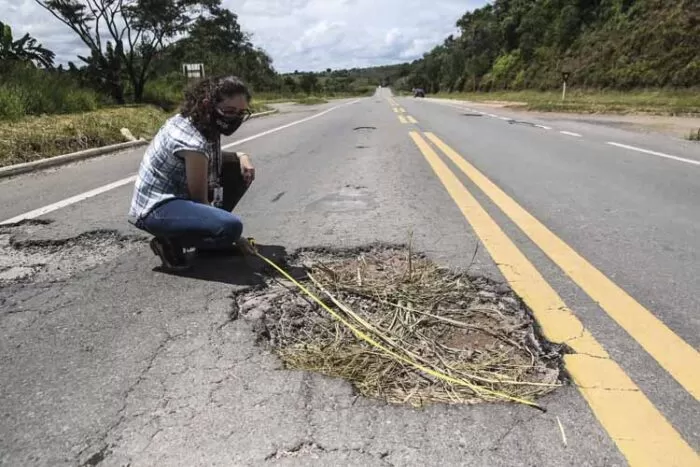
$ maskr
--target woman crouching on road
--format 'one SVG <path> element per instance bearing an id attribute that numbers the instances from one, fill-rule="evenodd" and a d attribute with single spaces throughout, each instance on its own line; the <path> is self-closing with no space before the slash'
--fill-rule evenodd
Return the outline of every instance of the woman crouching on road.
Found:
<path id="1" fill-rule="evenodd" d="M 152 251 L 160 257 L 164 267 L 171 270 L 183 270 L 189 267 L 184 252 L 185 248 L 195 248 L 200 252 L 215 252 L 250 251 L 250 245 L 242 235 L 243 226 L 240 218 L 231 212 L 247 190 L 256 175 L 248 155 L 221 150 L 221 135 L 230 136 L 252 115 L 248 107 L 251 96 L 245 84 L 236 77 L 228 76 L 202 79 L 186 91 L 184 102 L 178 114 L 171 118 L 161 127 L 144 154 L 135 184 L 129 212 L 129 222 L 154 236 L 150 243 Z"/>

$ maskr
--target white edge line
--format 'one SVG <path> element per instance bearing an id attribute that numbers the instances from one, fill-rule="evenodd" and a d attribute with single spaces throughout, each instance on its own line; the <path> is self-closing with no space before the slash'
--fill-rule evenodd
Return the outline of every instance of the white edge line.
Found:
<path id="1" fill-rule="evenodd" d="M 45 169 L 69 164 L 84 161 L 88 159 L 107 155 L 108 156 L 121 151 L 147 145 L 149 141 L 145 139 L 141 138 L 136 140 L 91 148 L 71 153 L 54 156 L 23 163 L 0 167 L 0 178 L 7 178 L 28 173 L 41 171 Z M 250 118 L 256 118 L 279 112 L 277 109 L 252 114 Z"/>
<path id="2" fill-rule="evenodd" d="M 541 128 L 546 130 L 550 130 L 553 128 L 543 125 L 536 124 L 535 126 L 539 128 Z"/>
<path id="3" fill-rule="evenodd" d="M 677 161 L 700 166 L 700 161 L 698 160 L 689 159 L 658 152 L 644 149 L 619 143 L 611 142 L 607 142 L 607 144 L 618 147 L 622 148 L 636 151 L 664 158 L 675 160 Z"/>
<path id="4" fill-rule="evenodd" d="M 226 149 L 249 141 L 290 127 L 302 123 L 306 122 L 319 117 L 339 108 L 342 107 L 354 104 L 361 101 L 363 99 L 356 99 L 356 100 L 335 106 L 323 111 L 300 120 L 295 121 L 263 132 L 222 146 L 222 149 Z"/>
<path id="5" fill-rule="evenodd" d="M 66 207 L 70 205 L 95 196 L 135 181 L 136 179 L 136 175 L 131 176 L 94 189 L 37 209 L 0 222 L 0 225 L 13 224 L 28 219 L 32 219 L 56 210 Z"/>
<path id="6" fill-rule="evenodd" d="M 79 202 L 136 181 L 137 174 L 128 177 L 91 190 L 65 199 L 49 205 L 30 211 L 0 222 L 0 225 L 13 224 L 29 219 L 35 218 Z M 363 99 L 358 99 L 353 101 L 335 106 L 313 115 L 251 136 L 228 144 L 221 148 L 226 149 L 270 134 L 313 119 L 326 114 L 338 108 L 354 104 L 361 101 Z"/>
<path id="7" fill-rule="evenodd" d="M 560 131 L 560 133 L 565 135 L 577 137 L 582 137 L 582 135 L 581 134 L 565 131 Z"/>

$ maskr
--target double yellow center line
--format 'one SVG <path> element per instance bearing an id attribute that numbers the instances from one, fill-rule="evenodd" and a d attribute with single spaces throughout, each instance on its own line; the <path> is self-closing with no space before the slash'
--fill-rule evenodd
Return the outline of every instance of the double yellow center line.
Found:
<path id="1" fill-rule="evenodd" d="M 451 196 L 513 289 L 531 309 L 546 338 L 555 343 L 565 343 L 576 353 L 565 355 L 564 360 L 567 370 L 603 427 L 632 466 L 700 466 L 699 457 L 679 434 L 571 311 L 558 294 L 479 203 L 431 146 L 427 139 L 450 160 L 528 236 L 643 347 L 697 400 L 700 393 L 700 354 L 550 231 L 480 172 L 433 133 L 424 133 L 427 140 L 418 132 L 410 131 L 410 136 Z"/>
<path id="2" fill-rule="evenodd" d="M 395 113 L 399 114 L 398 117 L 400 123 L 405 124 L 417 124 L 417 120 L 413 117 L 409 115 L 402 115 L 406 113 L 405 109 L 398 104 L 395 100 L 390 98 L 386 100 L 388 100 L 391 105 L 394 112 Z"/>

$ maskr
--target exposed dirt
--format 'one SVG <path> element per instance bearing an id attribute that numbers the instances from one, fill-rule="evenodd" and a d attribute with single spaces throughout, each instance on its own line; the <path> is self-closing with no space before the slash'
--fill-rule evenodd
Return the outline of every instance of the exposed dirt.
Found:
<path id="1" fill-rule="evenodd" d="M 561 385 L 561 350 L 542 339 L 528 310 L 514 294 L 502 285 L 438 267 L 422 255 L 417 255 L 402 247 L 374 246 L 363 249 L 339 251 L 305 250 L 290 258 L 289 265 L 298 268 L 302 263 L 311 277 L 302 284 L 339 315 L 334 316 L 286 280 L 270 280 L 265 286 L 237 295 L 234 318 L 240 316 L 253 321 L 260 342 L 278 354 L 288 368 L 315 371 L 329 376 L 347 378 L 362 395 L 419 406 L 432 402 L 465 403 L 506 400 L 531 401 Z M 378 348 L 351 331 L 348 323 L 385 349 Z M 442 375 L 426 372 L 426 368 Z"/>

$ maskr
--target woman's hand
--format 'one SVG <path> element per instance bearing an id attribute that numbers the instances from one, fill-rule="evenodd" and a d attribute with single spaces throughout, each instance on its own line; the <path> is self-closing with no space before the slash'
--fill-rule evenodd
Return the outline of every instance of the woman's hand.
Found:
<path id="1" fill-rule="evenodd" d="M 238 155 L 240 163 L 241 171 L 242 176 L 247 188 L 252 183 L 255 178 L 255 169 L 250 160 L 250 156 L 244 153 L 239 153 Z"/>

